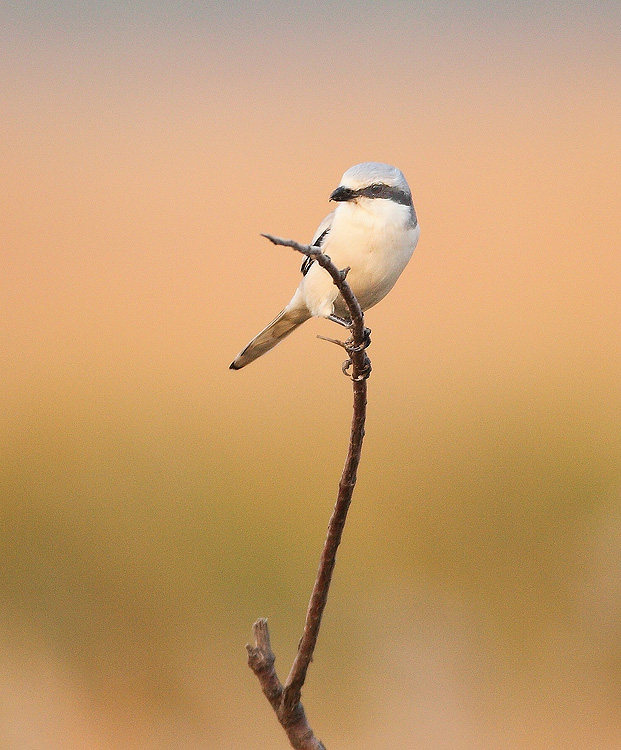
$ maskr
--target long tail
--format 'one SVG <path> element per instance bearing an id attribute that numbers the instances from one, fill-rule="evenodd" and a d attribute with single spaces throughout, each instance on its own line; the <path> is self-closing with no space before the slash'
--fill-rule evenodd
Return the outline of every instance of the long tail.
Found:
<path id="1" fill-rule="evenodd" d="M 255 360 L 273 348 L 300 325 L 311 317 L 307 309 L 292 308 L 288 305 L 277 315 L 275 319 L 256 336 L 250 342 L 237 356 L 231 364 L 230 369 L 238 370 Z"/>

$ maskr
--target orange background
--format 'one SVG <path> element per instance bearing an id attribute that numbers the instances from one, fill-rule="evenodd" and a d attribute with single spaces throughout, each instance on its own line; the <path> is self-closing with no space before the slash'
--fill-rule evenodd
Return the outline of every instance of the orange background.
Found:
<path id="1" fill-rule="evenodd" d="M 268 356 L 237 374 L 226 369 L 233 356 L 291 298 L 302 259 L 259 238 L 263 231 L 307 241 L 329 208 L 327 198 L 348 166 L 367 159 L 395 163 L 409 179 L 423 233 L 414 257 L 392 294 L 366 317 L 373 334 L 368 427 L 359 479 L 322 633 L 303 696 L 311 723 L 328 748 L 610 748 L 618 746 L 621 654 L 620 371 L 620 83 L 618 6 L 525 2 L 503 10 L 487 4 L 340 3 L 195 5 L 183 3 L 121 6 L 28 3 L 3 11 L 0 232 L 2 277 L 2 416 L 0 632 L 0 746 L 8 748 L 178 750 L 286 747 L 286 741 L 245 662 L 244 646 L 255 618 L 268 615 L 282 679 L 291 663 L 346 448 L 351 397 L 338 350 L 314 337 L 336 333 L 326 321 L 311 321 Z"/>

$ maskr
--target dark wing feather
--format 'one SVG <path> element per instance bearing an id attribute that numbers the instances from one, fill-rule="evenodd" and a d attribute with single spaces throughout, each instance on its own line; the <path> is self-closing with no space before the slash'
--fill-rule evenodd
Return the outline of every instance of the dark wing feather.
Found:
<path id="1" fill-rule="evenodd" d="M 308 272 L 310 268 L 314 261 L 313 259 L 308 256 L 306 256 L 302 263 L 301 268 L 301 272 L 304 277 Z"/>
<path id="2" fill-rule="evenodd" d="M 302 263 L 301 268 L 301 272 L 304 277 L 307 274 L 310 268 L 315 261 L 311 257 L 307 256 Z M 317 247 L 321 247 L 322 244 L 325 238 L 328 233 L 330 228 L 328 227 L 316 238 L 312 244 Z"/>

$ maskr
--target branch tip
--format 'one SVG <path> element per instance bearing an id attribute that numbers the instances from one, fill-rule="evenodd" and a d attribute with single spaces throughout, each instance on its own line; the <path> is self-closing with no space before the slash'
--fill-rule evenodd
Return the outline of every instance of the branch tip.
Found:
<path id="1" fill-rule="evenodd" d="M 271 650 L 269 631 L 267 618 L 260 618 L 253 624 L 253 633 L 255 637 L 256 646 L 267 650 Z"/>

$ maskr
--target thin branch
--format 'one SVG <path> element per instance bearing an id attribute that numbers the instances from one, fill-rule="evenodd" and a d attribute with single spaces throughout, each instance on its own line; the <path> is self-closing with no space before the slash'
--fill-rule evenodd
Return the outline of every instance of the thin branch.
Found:
<path id="1" fill-rule="evenodd" d="M 338 550 L 356 482 L 363 440 L 366 415 L 367 389 L 366 381 L 371 371 L 371 365 L 365 351 L 370 342 L 369 331 L 364 325 L 363 311 L 345 278 L 349 269 L 341 270 L 319 248 L 264 234 L 274 244 L 290 247 L 314 260 L 330 274 L 349 310 L 351 322 L 351 336 L 343 345 L 350 357 L 343 365 L 344 373 L 352 367 L 351 376 L 353 387 L 353 413 L 348 451 L 340 481 L 336 503 L 328 526 L 327 535 L 321 555 L 318 572 L 309 603 L 302 637 L 298 646 L 298 651 L 284 686 L 279 682 L 274 665 L 275 657 L 271 649 L 267 621 L 262 618 L 254 624 L 255 646 L 247 646 L 249 665 L 259 680 L 264 693 L 270 702 L 293 747 L 297 750 L 325 750 L 323 744 L 316 738 L 309 725 L 301 701 L 301 692 L 317 641 L 322 617 L 327 601 Z"/>

